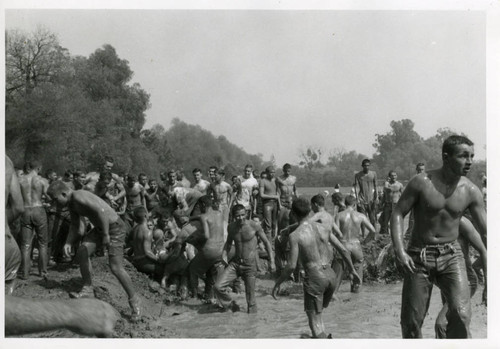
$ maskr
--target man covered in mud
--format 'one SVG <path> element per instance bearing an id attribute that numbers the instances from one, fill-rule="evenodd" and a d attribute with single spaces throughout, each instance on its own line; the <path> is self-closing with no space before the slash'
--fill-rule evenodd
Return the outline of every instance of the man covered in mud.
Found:
<path id="1" fill-rule="evenodd" d="M 388 180 L 384 183 L 383 194 L 383 211 L 380 222 L 381 223 L 381 227 L 380 234 L 389 234 L 389 223 L 393 208 L 394 208 L 398 201 L 402 193 L 403 189 L 403 184 L 397 180 L 397 175 L 396 171 L 392 170 L 388 173 Z"/>
<path id="2" fill-rule="evenodd" d="M 146 209 L 145 189 L 138 181 L 136 175 L 127 175 L 127 182 L 125 187 L 127 203 L 126 214 L 125 216 L 130 226 L 134 226 L 134 210 L 137 208 L 142 207 Z"/>
<path id="3" fill-rule="evenodd" d="M 227 263 L 228 255 L 234 242 L 235 250 L 235 254 L 226 267 L 219 275 L 215 284 L 215 293 L 222 306 L 221 310 L 225 311 L 231 308 L 232 311 L 236 311 L 240 308 L 232 299 L 228 291 L 228 287 L 236 280 L 238 276 L 241 276 L 245 284 L 245 290 L 247 305 L 247 313 L 257 313 L 257 307 L 255 297 L 255 285 L 257 268 L 258 246 L 258 237 L 263 242 L 269 257 L 271 273 L 275 270 L 274 263 L 274 258 L 271 245 L 264 233 L 261 226 L 257 223 L 247 219 L 247 215 L 246 208 L 240 204 L 236 204 L 233 208 L 233 216 L 235 221 L 228 225 L 228 237 L 225 244 L 222 258 Z"/>
<path id="4" fill-rule="evenodd" d="M 188 269 L 189 275 L 189 282 L 192 292 L 196 295 L 198 287 L 198 278 L 206 274 L 205 281 L 205 292 L 204 297 L 206 301 L 214 301 L 213 286 L 217 277 L 224 267 L 222 260 L 222 254 L 225 241 L 224 238 L 224 218 L 222 213 L 212 209 L 212 199 L 207 195 L 200 197 L 197 203 L 202 213 L 199 217 L 206 241 L 196 255 L 190 262 Z"/>
<path id="5" fill-rule="evenodd" d="M 41 177 L 38 173 L 40 172 L 42 167 L 40 162 L 34 160 L 25 164 L 25 175 L 20 177 L 19 182 L 24 204 L 24 211 L 21 217 L 21 254 L 22 260 L 21 267 L 22 273 L 20 277 L 24 279 L 28 278 L 31 265 L 31 260 L 30 255 L 34 236 L 36 236 L 39 251 L 38 262 L 38 268 L 40 276 L 47 278 L 48 252 L 48 224 L 46 212 L 41 198 L 47 195 L 48 182 Z"/>
<path id="6" fill-rule="evenodd" d="M 369 219 L 372 225 L 375 226 L 376 222 L 376 208 L 378 201 L 378 195 L 376 183 L 377 183 L 377 176 L 376 172 L 369 170 L 371 163 L 370 159 L 364 159 L 362 162 L 362 171 L 356 173 L 353 186 L 354 192 L 358 202 L 358 211 L 366 215 Z"/>
<path id="7" fill-rule="evenodd" d="M 351 292 L 358 293 L 361 285 L 363 277 L 363 253 L 361 243 L 359 239 L 363 228 L 368 230 L 371 234 L 375 234 L 376 230 L 365 215 L 356 211 L 356 198 L 350 195 L 345 198 L 346 209 L 338 214 L 336 218 L 336 222 L 342 234 L 342 243 L 350 253 L 350 257 L 355 268 L 359 276 L 359 283 L 352 279 L 351 280 Z"/>
<path id="8" fill-rule="evenodd" d="M 279 211 L 278 220 L 278 231 L 279 231 L 285 228 L 289 225 L 289 215 L 291 207 L 292 201 L 297 197 L 296 182 L 296 177 L 291 174 L 291 165 L 287 162 L 282 168 L 283 174 L 277 177 L 276 180 L 279 190 L 281 207 Z"/>
<path id="9" fill-rule="evenodd" d="M 428 171 L 426 175 L 415 176 L 410 180 L 393 212 L 391 219 L 391 234 L 397 262 L 403 269 L 405 273 L 402 296 L 401 323 L 403 338 L 422 338 L 421 327 L 428 309 L 433 283 L 439 287 L 448 306 L 446 334 L 446 338 L 470 338 L 469 326 L 471 315 L 470 292 L 467 280 L 465 263 L 460 245 L 457 241 L 460 220 L 465 210 L 469 210 L 479 232 L 485 241 L 487 232 L 485 211 L 483 199 L 480 189 L 465 177 L 470 171 L 474 155 L 473 143 L 465 136 L 452 135 L 444 141 L 442 149 L 442 167 L 436 170 Z M 414 209 L 415 225 L 406 252 L 403 241 L 403 218 Z"/>
<path id="10" fill-rule="evenodd" d="M 278 183 L 277 182 L 275 176 L 275 170 L 273 166 L 266 167 L 266 177 L 262 178 L 259 184 L 259 192 L 263 208 L 263 223 L 264 231 L 269 241 L 273 241 L 276 233 L 278 216 L 278 212 L 281 207 Z"/>
<path id="11" fill-rule="evenodd" d="M 56 181 L 49 186 L 48 194 L 56 201 L 58 206 L 69 208 L 71 219 L 70 231 L 64 248 L 65 254 L 69 256 L 72 244 L 83 235 L 85 229 L 82 225 L 83 217 L 87 217 L 96 228 L 90 233 L 85 235 L 75 257 L 79 262 L 84 286 L 80 292 L 69 294 L 74 298 L 90 298 L 94 296 L 92 282 L 90 257 L 95 251 L 98 245 L 101 244 L 108 249 L 109 262 L 111 271 L 117 278 L 127 294 L 132 312 L 131 321 L 137 321 L 140 316 L 139 298 L 134 289 L 130 277 L 123 267 L 123 248 L 125 240 L 125 224 L 114 210 L 100 198 L 91 192 L 83 190 L 74 191 L 69 188 L 61 181 Z"/>
<path id="12" fill-rule="evenodd" d="M 136 224 L 131 232 L 133 255 L 132 263 L 137 270 L 151 276 L 160 282 L 163 272 L 163 264 L 159 257 L 161 256 L 155 254 L 152 249 L 153 239 L 153 232 L 148 229 L 147 222 L 147 212 L 145 208 L 139 205 L 133 212 Z"/>
<path id="13" fill-rule="evenodd" d="M 299 258 L 305 271 L 304 286 L 304 306 L 308 319 L 313 338 L 327 338 L 321 312 L 329 305 L 335 290 L 335 274 L 330 265 L 332 252 L 330 243 L 336 245 L 338 242 L 332 232 L 327 230 L 321 224 L 309 221 L 308 216 L 311 210 L 309 202 L 304 198 L 298 198 L 292 204 L 292 214 L 299 223 L 299 227 L 289 236 L 291 249 L 285 269 L 277 280 L 273 289 L 272 294 L 275 299 L 282 282 L 286 281 L 295 268 Z M 340 252 L 347 263 L 354 279 L 359 283 L 359 277 L 350 261 L 347 250 L 339 243 Z"/>

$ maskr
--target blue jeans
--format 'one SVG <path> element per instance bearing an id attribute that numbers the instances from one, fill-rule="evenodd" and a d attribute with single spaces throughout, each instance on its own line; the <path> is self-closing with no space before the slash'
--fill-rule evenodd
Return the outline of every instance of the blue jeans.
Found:
<path id="1" fill-rule="evenodd" d="M 414 262 L 416 270 L 413 274 L 405 274 L 402 296 L 401 323 L 403 338 L 422 338 L 421 328 L 428 309 L 434 283 L 439 287 L 449 307 L 446 317 L 448 322 L 446 329 L 446 338 L 470 338 L 469 326 L 471 315 L 470 294 L 463 254 L 459 242 L 455 241 L 451 243 L 418 247 L 409 247 L 407 252 Z"/>
<path id="2" fill-rule="evenodd" d="M 249 312 L 256 307 L 255 291 L 256 271 L 256 262 L 255 257 L 251 260 L 236 259 L 235 257 L 229 264 L 219 275 L 214 287 L 216 296 L 223 306 L 228 308 L 232 300 L 231 296 L 229 295 L 228 288 L 240 275 L 245 283 L 245 291 L 248 308 L 247 312 Z"/>

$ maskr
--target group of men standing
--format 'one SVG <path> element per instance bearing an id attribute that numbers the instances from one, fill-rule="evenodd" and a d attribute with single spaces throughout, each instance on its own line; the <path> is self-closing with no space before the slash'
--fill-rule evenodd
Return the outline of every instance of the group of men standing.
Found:
<path id="1" fill-rule="evenodd" d="M 127 239 L 132 241 L 132 262 L 136 267 L 159 277 L 164 285 L 173 274 L 181 277 L 180 290 L 196 292 L 199 277 L 205 277 L 205 300 L 216 303 L 219 311 L 238 310 L 239 306 L 230 298 L 229 289 L 238 276 L 244 280 L 248 313 L 256 313 L 255 286 L 260 245 L 265 250 L 271 271 L 275 271 L 275 252 L 282 258 L 281 273 L 272 292 L 274 298 L 279 294 L 280 286 L 297 268 L 304 271 L 304 303 L 313 337 L 327 338 L 321 315 L 323 308 L 328 306 L 340 284 L 345 264 L 350 273 L 351 291 L 358 292 L 362 281 L 362 252 L 360 238 L 366 230 L 375 234 L 377 206 L 379 198 L 376 172 L 369 170 L 370 160 L 362 160 L 362 170 L 355 175 L 353 194 L 339 200 L 339 194 L 331 197 L 338 211 L 333 217 L 324 210 L 324 196 L 317 195 L 310 200 L 298 196 L 295 178 L 288 163 L 283 166 L 283 174 L 277 178 L 274 167 L 268 167 L 257 179 L 250 164 L 245 166 L 243 175 L 233 177 L 232 185 L 224 180 L 225 172 L 215 167 L 209 169 L 209 180 L 204 180 L 200 169 L 193 169 L 194 185 L 176 170 L 160 174 L 161 181 L 147 180 L 146 175 L 120 177 L 112 173 L 113 160 L 106 157 L 102 172 L 89 174 L 81 190 L 61 180 L 49 183 L 38 174 L 42 167 L 36 162 L 29 163 L 19 181 L 24 203 L 21 234 L 22 276 L 28 277 L 32 237 L 36 233 L 39 249 L 39 274 L 47 278 L 47 225 L 43 200 L 44 196 L 57 203 L 58 208 L 67 208 L 71 221 L 64 249 L 65 256 L 70 256 L 75 246 L 84 284 L 82 290 L 71 295 L 75 298 L 93 297 L 90 257 L 101 244 L 107 249 L 112 273 L 118 278 L 129 298 L 133 321 L 141 317 L 139 300 L 123 264 L 123 249 Z M 463 136 L 452 136 L 444 141 L 442 152 L 443 167 L 426 173 L 421 163 L 417 167 L 417 173 L 404 189 L 394 170 L 390 172 L 383 188 L 383 206 L 380 232 L 391 234 L 397 261 L 405 271 L 401 319 L 403 337 L 421 337 L 421 328 L 429 303 L 433 283 L 440 287 L 446 307 L 444 336 L 450 338 L 469 338 L 470 298 L 464 258 L 457 240 L 459 233 L 482 252 L 484 271 L 486 267 L 485 247 L 486 233 L 485 211 L 481 191 L 466 177 L 472 164 L 473 143 Z M 412 212 L 410 241 L 406 249 L 403 240 L 403 217 Z M 163 231 L 156 239 L 155 231 L 147 226 L 148 217 L 157 217 Z M 465 211 L 470 213 L 475 229 L 461 222 Z M 168 249 L 163 242 L 166 238 L 169 242 Z"/>

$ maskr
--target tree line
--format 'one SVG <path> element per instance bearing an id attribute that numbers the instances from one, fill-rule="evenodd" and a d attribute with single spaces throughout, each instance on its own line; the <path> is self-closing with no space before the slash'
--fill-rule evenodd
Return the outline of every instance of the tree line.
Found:
<path id="1" fill-rule="evenodd" d="M 119 57 L 112 45 L 106 44 L 88 56 L 73 56 L 60 45 L 56 35 L 41 27 L 31 33 L 14 30 L 6 30 L 6 116 L 5 125 L 7 153 L 18 168 L 26 161 L 36 158 L 43 162 L 45 169 L 51 168 L 62 174 L 66 170 L 80 169 L 86 171 L 97 169 L 107 154 L 114 158 L 116 171 L 137 174 L 142 171 L 156 177 L 159 171 L 175 168 L 185 170 L 187 177 L 194 167 L 205 169 L 212 165 L 225 168 L 228 181 L 233 174 L 240 174 L 247 163 L 260 170 L 272 164 L 280 168 L 284 164 L 276 164 L 273 157 L 266 162 L 261 154 L 249 154 L 222 135 L 217 137 L 200 126 L 187 124 L 178 118 L 174 118 L 169 129 L 157 124 L 148 129 L 144 128 L 147 110 L 150 106 L 150 95 L 137 83 L 131 83 L 133 74 L 128 61 Z M 413 174 L 416 163 L 423 162 L 430 168 L 439 166 L 442 140 L 453 132 L 449 129 L 439 129 L 435 136 L 425 139 L 418 135 L 411 120 L 391 121 L 391 131 L 385 134 L 375 134 L 375 153 L 370 156 L 342 149 L 330 151 L 326 160 L 322 160 L 323 150 L 311 147 L 299 152 L 299 161 L 296 166 L 290 158 L 299 186 L 350 186 L 363 158 L 372 158 L 372 167 L 382 179 L 393 168 L 401 178 L 410 178 Z M 479 183 L 479 172 L 486 172 L 486 161 L 479 161 L 470 177 Z"/>

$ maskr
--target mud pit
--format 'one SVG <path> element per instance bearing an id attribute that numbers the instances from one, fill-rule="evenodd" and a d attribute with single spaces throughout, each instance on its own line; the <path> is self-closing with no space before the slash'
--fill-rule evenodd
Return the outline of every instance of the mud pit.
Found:
<path id="1" fill-rule="evenodd" d="M 287 295 L 280 296 L 276 302 L 271 296 L 271 291 L 275 281 L 263 275 L 258 278 L 256 287 L 258 314 L 246 315 L 245 294 L 232 294 L 242 308 L 240 313 L 215 313 L 210 305 L 205 305 L 196 299 L 180 302 L 174 301 L 165 291 L 160 289 L 144 275 L 139 273 L 126 261 L 126 268 L 142 299 L 144 314 L 140 322 L 134 325 L 128 321 L 129 312 L 126 294 L 107 266 L 107 257 L 95 257 L 93 261 L 94 283 L 97 297 L 112 304 L 122 315 L 116 326 L 116 334 L 118 338 L 292 338 L 307 337 L 310 333 L 303 307 L 302 285 L 289 282 L 281 287 Z M 401 338 L 399 322 L 402 283 L 398 281 L 387 284 L 380 276 L 377 282 L 372 272 L 359 294 L 350 294 L 348 281 L 344 281 L 337 295 L 339 299 L 323 312 L 326 329 L 335 338 Z M 28 281 L 21 281 L 15 292 L 16 296 L 41 299 L 69 299 L 68 292 L 79 290 L 81 284 L 80 271 L 67 265 L 50 268 L 48 282 L 32 274 Z M 487 338 L 487 308 L 481 304 L 482 285 L 472 300 L 472 312 L 471 331 L 473 338 Z M 428 315 L 423 326 L 423 338 L 434 338 L 434 322 L 440 307 L 439 289 L 435 286 Z M 69 331 L 60 330 L 24 337 L 80 337 Z"/>

